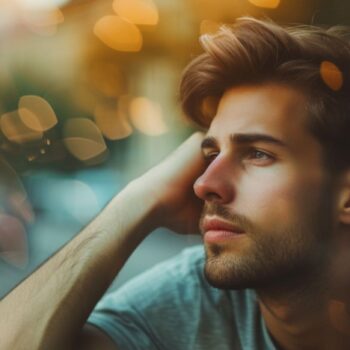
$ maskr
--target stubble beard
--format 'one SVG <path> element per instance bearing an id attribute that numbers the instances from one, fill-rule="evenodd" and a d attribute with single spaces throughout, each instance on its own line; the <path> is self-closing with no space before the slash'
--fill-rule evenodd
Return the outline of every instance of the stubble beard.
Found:
<path id="1" fill-rule="evenodd" d="M 204 272 L 207 280 L 212 286 L 222 289 L 237 290 L 249 288 L 260 289 L 299 288 L 314 279 L 321 280 L 320 271 L 325 271 L 328 260 L 328 251 L 331 226 L 330 212 L 327 204 L 318 206 L 304 212 L 303 216 L 292 226 L 267 231 L 255 225 L 245 216 L 231 213 L 224 207 L 216 204 L 206 204 L 203 211 L 201 222 L 205 215 L 216 215 L 243 229 L 246 233 L 249 240 L 249 247 L 242 252 L 232 251 L 227 246 L 220 244 L 205 244 L 206 260 Z"/>

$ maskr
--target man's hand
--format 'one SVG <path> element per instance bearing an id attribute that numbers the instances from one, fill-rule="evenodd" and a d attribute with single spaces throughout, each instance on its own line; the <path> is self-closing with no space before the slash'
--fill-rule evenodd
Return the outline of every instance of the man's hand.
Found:
<path id="1" fill-rule="evenodd" d="M 205 169 L 205 164 L 200 151 L 200 145 L 203 138 L 203 133 L 197 132 L 190 137 L 160 164 L 150 170 L 144 175 L 132 182 L 132 184 L 139 193 L 147 191 L 156 205 L 153 213 L 149 218 L 151 227 L 155 228 L 160 226 L 169 228 L 180 233 L 198 233 L 199 229 L 198 226 L 199 218 L 202 207 L 202 201 L 195 196 L 193 189 L 193 185 L 196 179 L 202 174 Z"/>
<path id="2" fill-rule="evenodd" d="M 91 223 L 71 241 L 0 301 L 0 349 L 33 350 L 46 350 L 77 349 L 74 345 L 79 340 L 83 345 L 86 337 L 94 337 L 97 348 L 115 348 L 99 335 L 81 332 L 86 320 L 96 304 L 120 270 L 127 259 L 153 228 L 164 226 L 181 232 L 192 233 L 198 231 L 198 221 L 202 203 L 194 196 L 193 183 L 204 170 L 204 164 L 200 151 L 201 134 L 197 133 L 191 137 L 164 161 L 141 177 L 133 181 L 115 197 Z M 35 323 L 35 328 L 27 326 Z"/>

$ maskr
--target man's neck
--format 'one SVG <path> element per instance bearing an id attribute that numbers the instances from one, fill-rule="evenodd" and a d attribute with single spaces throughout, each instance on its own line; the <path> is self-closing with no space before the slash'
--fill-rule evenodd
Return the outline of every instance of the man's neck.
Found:
<path id="1" fill-rule="evenodd" d="M 282 291 L 281 289 L 257 290 L 260 309 L 268 330 L 276 344 L 278 348 L 285 350 L 304 350 L 319 349 L 317 350 L 330 349 L 344 350 L 350 348 L 350 318 L 349 314 L 345 312 L 345 308 L 332 309 L 333 315 L 330 315 L 331 296 L 324 283 L 315 283 L 314 286 L 302 287 Z M 334 318 L 337 319 L 338 325 L 334 324 Z"/>

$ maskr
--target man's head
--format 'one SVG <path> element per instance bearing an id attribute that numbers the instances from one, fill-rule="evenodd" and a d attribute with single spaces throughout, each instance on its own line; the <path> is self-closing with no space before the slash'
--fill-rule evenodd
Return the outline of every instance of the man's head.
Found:
<path id="1" fill-rule="evenodd" d="M 274 24 L 245 18 L 240 20 L 233 28 L 224 28 L 215 37 L 204 37 L 203 42 L 206 52 L 189 65 L 182 80 L 181 93 L 184 110 L 195 122 L 209 130 L 202 145 L 203 153 L 208 162 L 207 169 L 195 183 L 195 192 L 205 203 L 201 224 L 207 253 L 206 276 L 213 285 L 224 288 L 257 288 L 308 277 L 322 266 L 326 266 L 334 235 L 340 224 L 350 223 L 349 187 L 344 181 L 350 162 L 350 69 L 350 45 L 337 33 L 318 29 L 294 28 L 284 29 Z M 337 68 L 332 71 L 321 72 L 326 63 Z"/>

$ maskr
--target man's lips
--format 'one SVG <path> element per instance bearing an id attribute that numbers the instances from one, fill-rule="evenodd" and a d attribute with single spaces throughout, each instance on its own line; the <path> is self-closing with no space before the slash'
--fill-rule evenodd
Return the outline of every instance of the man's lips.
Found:
<path id="1" fill-rule="evenodd" d="M 239 227 L 226 222 L 219 219 L 214 218 L 208 219 L 210 218 L 206 218 L 203 220 L 202 227 L 204 232 L 211 230 L 220 231 L 230 231 L 236 233 L 244 233 L 244 231 Z"/>
<path id="2" fill-rule="evenodd" d="M 202 230 L 204 234 L 204 240 L 209 243 L 211 242 L 215 242 L 229 239 L 245 233 L 241 228 L 237 226 L 216 218 L 205 218 L 202 223 Z"/>

